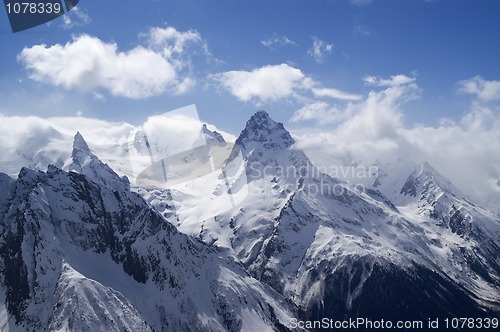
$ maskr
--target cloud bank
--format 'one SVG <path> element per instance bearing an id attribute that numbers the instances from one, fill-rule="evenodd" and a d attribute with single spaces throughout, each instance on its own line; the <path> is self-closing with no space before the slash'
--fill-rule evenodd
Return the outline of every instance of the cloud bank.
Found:
<path id="1" fill-rule="evenodd" d="M 458 121 L 444 118 L 438 126 L 429 126 L 419 125 L 407 128 L 404 124 L 404 106 L 413 99 L 419 98 L 421 91 L 414 78 L 403 75 L 397 75 L 386 79 L 371 77 L 365 78 L 365 82 L 373 88 L 365 99 L 339 107 L 323 102 L 309 104 L 296 111 L 290 120 L 294 122 L 308 120 L 323 124 L 335 122 L 335 126 L 298 130 L 294 133 L 297 141 L 297 147 L 305 150 L 316 162 L 326 166 L 337 165 L 350 165 L 354 162 L 370 165 L 377 160 L 381 161 L 410 160 L 417 162 L 427 161 L 455 184 L 469 197 L 499 213 L 500 187 L 496 184 L 500 176 L 500 155 L 497 150 L 500 145 L 500 106 L 488 102 L 492 100 L 497 100 L 496 81 L 488 81 L 477 77 L 458 83 L 458 93 L 471 93 L 475 97 L 471 102 L 467 113 Z"/>
<path id="2" fill-rule="evenodd" d="M 280 100 L 293 99 L 303 100 L 312 97 L 324 97 L 342 100 L 360 100 L 362 96 L 331 88 L 324 88 L 321 84 L 305 74 L 299 69 L 284 63 L 277 65 L 269 65 L 257 68 L 250 71 L 230 71 L 211 75 L 210 78 L 238 99 L 242 101 L 253 101 L 258 104 L 264 102 L 272 102 Z"/>
<path id="3" fill-rule="evenodd" d="M 190 59 L 188 50 L 195 48 L 201 48 L 203 52 L 208 52 L 206 45 L 197 31 L 180 32 L 170 26 L 166 28 L 153 28 L 146 34 L 141 35 L 147 40 L 146 46 L 138 46 L 126 51 L 119 50 L 117 43 L 105 42 L 96 37 L 85 35 L 75 36 L 71 42 L 49 46 L 43 44 L 25 48 L 18 56 L 18 61 L 22 63 L 29 72 L 29 77 L 36 81 L 73 90 L 85 92 L 104 90 L 108 91 L 111 95 L 135 99 L 142 99 L 168 92 L 175 94 L 181 94 L 187 91 L 194 85 L 195 81 L 190 72 Z"/>
<path id="4" fill-rule="evenodd" d="M 476 76 L 469 79 L 458 82 L 458 87 L 459 92 L 472 95 L 481 101 L 491 101 L 500 100 L 500 81 L 488 81 L 480 76 Z"/>
<path id="5" fill-rule="evenodd" d="M 270 65 L 258 68 L 251 71 L 230 71 L 214 75 L 212 78 L 219 83 L 233 95 L 241 101 L 249 101 L 253 99 L 257 99 L 266 102 L 275 101 L 279 99 L 295 96 L 298 89 L 300 89 L 305 77 L 301 70 L 290 66 L 286 64 Z"/>

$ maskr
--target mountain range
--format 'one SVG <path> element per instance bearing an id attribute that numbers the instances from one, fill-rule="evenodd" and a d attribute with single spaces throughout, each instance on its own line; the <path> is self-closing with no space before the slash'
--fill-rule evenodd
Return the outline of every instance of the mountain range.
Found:
<path id="1" fill-rule="evenodd" d="M 134 144 L 90 147 L 79 132 L 74 136 L 72 150 L 65 136 L 50 127 L 20 147 L 14 157 L 2 158 L 0 182 L 0 327 L 10 331 L 109 331 L 276 331 L 299 330 L 296 321 L 343 320 L 360 317 L 373 320 L 422 320 L 458 317 L 500 317 L 500 217 L 471 200 L 429 164 L 406 162 L 401 165 L 378 162 L 374 173 L 366 173 L 359 183 L 343 181 L 315 166 L 302 151 L 296 149 L 294 139 L 281 123 L 274 122 L 265 111 L 259 111 L 251 117 L 234 144 L 226 142 L 220 134 L 200 127 L 214 162 L 217 151 L 227 152 L 226 159 L 211 171 L 171 186 L 161 186 L 135 182 L 125 160 L 130 148 L 147 153 L 146 141 L 137 138 Z M 178 161 L 188 169 L 200 158 L 200 148 L 194 147 Z"/>

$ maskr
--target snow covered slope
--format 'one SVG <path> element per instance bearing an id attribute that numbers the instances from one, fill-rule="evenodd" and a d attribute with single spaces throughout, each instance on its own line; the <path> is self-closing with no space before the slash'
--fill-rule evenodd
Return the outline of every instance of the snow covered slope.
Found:
<path id="1" fill-rule="evenodd" d="M 275 291 L 248 275 L 243 267 L 232 261 L 221 257 L 217 251 L 180 233 L 168 222 L 148 206 L 140 196 L 128 190 L 128 183 L 115 174 L 92 154 L 81 135 L 76 134 L 70 168 L 79 171 L 68 173 L 54 166 L 43 172 L 22 168 L 15 183 L 2 175 L 0 184 L 9 194 L 2 205 L 0 231 L 0 280 L 5 301 L 1 317 L 5 327 L 14 330 L 88 331 L 93 330 L 120 331 L 174 330 L 179 331 L 246 331 L 257 328 L 263 331 L 278 330 L 296 315 L 294 307 Z"/>
<path id="2" fill-rule="evenodd" d="M 128 146 L 89 146 L 78 132 L 72 148 L 37 160 L 31 155 L 8 166 L 25 162 L 43 172 L 23 168 L 15 180 L 0 173 L 0 325 L 13 330 L 88 330 L 92 325 L 107 330 L 197 330 L 202 331 L 283 330 L 291 318 L 309 319 L 363 317 L 377 319 L 426 319 L 430 317 L 500 317 L 500 221 L 498 216 L 472 202 L 429 164 L 401 160 L 397 164 L 378 163 L 380 172 L 358 186 L 323 173 L 313 166 L 305 154 L 294 148 L 294 140 L 283 125 L 272 120 L 266 112 L 260 111 L 250 118 L 235 145 L 225 142 L 221 135 L 203 126 L 201 133 L 207 146 L 197 146 L 181 155 L 167 156 L 185 167 L 190 176 L 170 187 L 137 186 L 122 175 L 134 176 L 125 162 Z M 49 130 L 50 142 L 65 142 L 68 138 Z M 47 155 L 42 141 L 32 151 L 36 156 Z M 207 173 L 194 167 L 192 161 L 206 161 Z M 141 135 L 135 135 L 134 148 L 142 147 Z M 59 160 L 57 166 L 41 167 L 50 160 Z M 199 153 L 209 151 L 210 158 L 201 159 Z M 105 164 L 92 151 L 105 156 Z M 228 166 L 227 160 L 238 161 Z"/>
<path id="3" fill-rule="evenodd" d="M 302 152 L 293 149 L 294 141 L 283 126 L 269 118 L 268 114 L 261 111 L 252 116 L 236 142 L 244 155 L 247 183 L 237 186 L 247 186 L 248 196 L 234 208 L 222 210 L 215 218 L 191 220 L 181 218 L 177 225 L 179 230 L 222 248 L 242 262 L 253 276 L 266 283 L 301 307 L 304 315 L 309 318 L 358 316 L 401 319 L 470 314 L 481 315 L 500 312 L 500 271 L 499 266 L 500 220 L 492 214 L 469 203 L 450 183 L 426 164 L 410 176 L 391 180 L 393 185 L 402 184 L 392 194 L 392 200 L 375 188 L 360 189 L 322 173 L 313 166 Z M 179 204 L 189 205 L 189 196 L 177 194 L 184 199 Z M 206 183 L 216 190 L 218 184 Z"/>

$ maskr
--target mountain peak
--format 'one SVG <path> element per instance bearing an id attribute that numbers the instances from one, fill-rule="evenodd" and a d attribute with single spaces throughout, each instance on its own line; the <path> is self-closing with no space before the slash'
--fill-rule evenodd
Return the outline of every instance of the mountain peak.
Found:
<path id="1" fill-rule="evenodd" d="M 247 122 L 245 128 L 241 133 L 235 143 L 239 145 L 244 149 L 248 149 L 250 146 L 255 147 L 259 145 L 263 146 L 266 149 L 288 149 L 295 143 L 289 132 L 284 127 L 282 123 L 276 122 L 270 118 L 268 113 L 262 110 L 255 113 Z"/>
<path id="2" fill-rule="evenodd" d="M 256 112 L 252 117 L 260 118 L 265 119 L 265 118 L 270 119 L 269 114 L 264 110 L 260 110 Z"/>
<path id="3" fill-rule="evenodd" d="M 437 190 L 451 194 L 461 196 L 460 191 L 452 185 L 450 181 L 444 177 L 433 167 L 426 161 L 417 166 L 410 176 L 409 176 L 400 192 L 402 195 L 416 197 L 423 194 L 427 194 L 431 191 L 435 191 Z"/>
<path id="4" fill-rule="evenodd" d="M 91 162 L 94 157 L 88 145 L 83 137 L 80 132 L 77 132 L 74 137 L 73 145 L 73 149 L 72 153 L 71 158 L 74 164 L 78 165 L 78 168 L 82 168 Z"/>
<path id="5" fill-rule="evenodd" d="M 437 170 L 433 167 L 426 161 L 423 161 L 418 167 L 421 173 L 426 172 L 427 172 L 438 175 L 440 176 Z"/>
<path id="6" fill-rule="evenodd" d="M 69 171 L 73 171 L 85 175 L 92 181 L 103 185 L 107 187 L 118 188 L 129 188 L 129 183 L 127 177 L 120 178 L 108 165 L 104 163 L 94 154 L 92 152 L 80 132 L 77 132 L 74 137 L 73 149 L 70 164 L 64 168 Z"/>
<path id="7" fill-rule="evenodd" d="M 74 137 L 73 145 L 73 149 L 87 152 L 90 152 L 90 149 L 88 145 L 79 131 L 78 130 Z"/>
<path id="8" fill-rule="evenodd" d="M 267 112 L 263 110 L 259 110 L 253 115 L 251 117 L 247 122 L 246 127 L 250 126 L 249 125 L 253 127 L 260 126 L 267 124 L 270 124 L 277 123 L 273 120 L 272 120 Z"/>
<path id="9" fill-rule="evenodd" d="M 219 132 L 208 129 L 207 124 L 203 124 L 202 131 L 207 144 L 213 144 L 218 145 L 224 143 L 225 143 L 225 139 L 223 137 Z"/>

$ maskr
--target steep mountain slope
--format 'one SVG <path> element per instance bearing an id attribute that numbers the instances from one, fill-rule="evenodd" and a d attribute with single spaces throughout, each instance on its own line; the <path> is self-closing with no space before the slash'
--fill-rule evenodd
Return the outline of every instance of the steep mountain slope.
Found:
<path id="1" fill-rule="evenodd" d="M 493 284 L 498 283 L 498 276 L 500 272 L 500 230 L 498 226 L 498 218 L 495 214 L 476 205 L 467 198 L 448 180 L 441 175 L 429 163 L 425 162 L 415 166 L 404 182 L 399 181 L 400 186 L 393 191 L 393 201 L 398 205 L 398 209 L 410 220 L 416 223 L 425 220 L 425 226 L 431 226 L 442 236 L 448 234 L 461 240 L 463 245 L 459 247 L 460 253 L 452 253 L 454 257 L 464 257 L 469 264 L 465 264 Z M 384 181 L 394 181 L 394 174 L 386 174 Z M 381 184 L 382 188 L 389 188 Z M 451 269 L 448 273 L 454 273 Z"/>
<path id="2" fill-rule="evenodd" d="M 96 157 L 80 134 L 75 135 L 73 150 L 59 167 L 50 166 L 46 172 L 22 169 L 16 180 L 0 173 L 0 325 L 15 330 L 88 330 L 91 325 L 108 330 L 282 330 L 291 319 L 353 318 L 425 320 L 434 317 L 463 317 L 500 316 L 500 220 L 496 215 L 472 202 L 427 163 L 417 165 L 407 161 L 388 167 L 382 163 L 372 182 L 357 186 L 322 173 L 314 167 L 304 153 L 294 149 L 294 140 L 283 125 L 272 120 L 266 112 L 260 111 L 250 118 L 235 145 L 228 143 L 218 134 L 202 127 L 200 137 L 207 143 L 168 157 L 175 162 L 176 185 L 165 187 L 131 186 L 126 177 L 118 177 L 112 168 L 117 167 L 122 174 L 129 174 L 123 158 L 126 148 L 120 148 L 116 159 L 106 147 L 96 149 L 106 155 L 111 168 Z M 136 149 L 146 146 L 138 133 L 133 143 Z M 42 154 L 43 144 L 34 150 Z"/>
<path id="3" fill-rule="evenodd" d="M 130 191 L 128 182 L 120 178 L 94 156 L 81 136 L 76 134 L 70 168 L 79 172 L 65 172 L 51 165 L 46 173 L 23 168 L 15 182 L 2 175 L 0 184 L 10 195 L 3 199 L 1 214 L 0 276 L 2 295 L 5 305 L 0 315 L 2 323 L 11 330 L 38 330 L 83 331 L 93 330 L 120 331 L 172 330 L 181 331 L 227 331 L 256 329 L 263 330 L 280 330 L 294 316 L 294 309 L 280 295 L 248 275 L 240 265 L 223 258 L 213 249 L 176 231 L 174 227 L 146 204 L 142 198 Z"/>
<path id="4" fill-rule="evenodd" d="M 177 225 L 180 230 L 223 248 L 242 262 L 253 276 L 265 282 L 301 307 L 305 318 L 330 317 L 334 318 L 359 317 L 402 319 L 444 316 L 498 314 L 500 310 L 498 255 L 500 220 L 476 207 L 471 220 L 460 213 L 451 214 L 448 209 L 443 224 L 436 222 L 436 216 L 421 212 L 429 208 L 422 203 L 438 195 L 424 180 L 412 181 L 417 187 L 411 188 L 411 180 L 398 180 L 404 185 L 398 191 L 407 205 L 402 206 L 403 211 L 378 190 L 369 188 L 363 191 L 319 172 L 302 152 L 293 149 L 293 140 L 282 124 L 276 123 L 264 112 L 257 112 L 249 121 L 236 142 L 243 154 L 247 183 L 242 184 L 233 178 L 231 189 L 246 186 L 248 194 L 240 204 L 231 208 L 226 207 L 213 219 L 192 221 L 187 228 L 181 219 Z M 433 176 L 443 193 L 455 191 L 451 185 L 441 177 Z M 419 208 L 413 207 L 404 193 L 421 196 L 425 193 Z M 459 223 L 464 230 L 469 227 L 465 222 L 473 224 L 476 231 L 465 234 L 452 226 Z M 472 206 L 461 196 L 455 196 L 455 207 Z M 184 199 L 178 205 L 189 204 L 189 197 L 176 194 Z"/>
<path id="5" fill-rule="evenodd" d="M 207 177 L 204 184 L 211 187 L 212 195 L 217 196 L 221 192 L 229 193 L 240 200 L 238 205 L 224 204 L 219 205 L 219 216 L 203 219 L 184 218 L 182 213 L 186 206 L 190 206 L 189 183 L 185 188 L 178 187 L 171 191 L 179 210 L 180 219 L 177 225 L 178 229 L 190 235 L 194 236 L 223 248 L 230 248 L 243 263 L 253 259 L 261 247 L 263 242 L 272 232 L 272 222 L 277 211 L 282 208 L 299 185 L 297 171 L 307 172 L 312 166 L 305 155 L 301 151 L 289 150 L 293 143 L 293 139 L 280 123 L 271 122 L 266 112 L 258 112 L 252 117 L 236 142 L 234 150 L 239 151 L 244 157 L 240 172 L 233 172 L 224 180 L 216 173 Z M 252 215 L 240 224 L 238 216 L 244 212 Z"/>
<path id="6" fill-rule="evenodd" d="M 461 255 L 467 260 L 467 266 L 486 280 L 494 284 L 500 284 L 500 236 L 499 219 L 495 214 L 480 207 L 469 200 L 445 178 L 427 163 L 417 166 L 409 176 L 400 191 L 401 197 L 398 201 L 403 202 L 399 208 L 411 219 L 426 219 L 429 223 L 433 223 L 444 233 L 449 232 L 460 237 L 469 245 L 460 247 Z M 461 256 L 457 252 L 455 255 Z"/>

